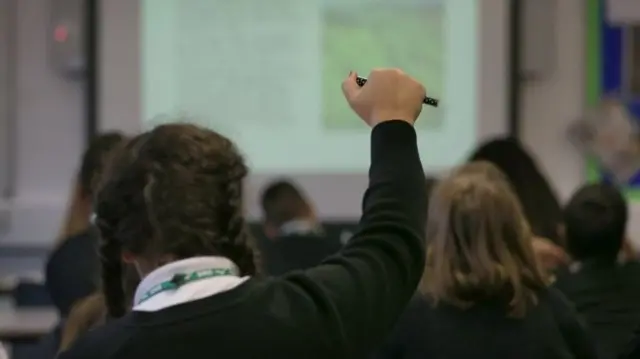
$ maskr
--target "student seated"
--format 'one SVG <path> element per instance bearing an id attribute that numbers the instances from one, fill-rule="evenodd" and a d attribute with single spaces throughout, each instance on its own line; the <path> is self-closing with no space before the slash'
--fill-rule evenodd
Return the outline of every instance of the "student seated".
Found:
<path id="1" fill-rule="evenodd" d="M 568 256 L 563 248 L 564 244 L 558 233 L 562 218 L 560 203 L 550 184 L 533 157 L 518 139 L 511 137 L 499 137 L 481 144 L 470 157 L 469 161 L 487 161 L 494 165 L 502 172 L 509 182 L 522 207 L 524 215 L 530 226 L 534 235 L 533 244 L 538 261 L 545 271 L 550 272 L 568 265 Z"/>
<path id="2" fill-rule="evenodd" d="M 415 291 L 424 267 L 425 184 L 413 124 L 421 111 L 425 92 L 421 85 L 400 71 L 383 69 L 372 72 L 366 85 L 360 88 L 353 73 L 343 82 L 343 89 L 350 106 L 371 128 L 371 164 L 359 230 L 339 255 L 315 267 L 276 278 L 256 277 L 256 263 L 244 221 L 242 185 L 247 173 L 245 162 L 233 142 L 214 131 L 187 124 L 166 124 L 135 137 L 116 155 L 100 189 L 95 203 L 96 223 L 104 242 L 102 247 L 104 293 L 109 315 L 114 319 L 86 334 L 60 355 L 60 359 L 216 358 L 220 359 L 299 358 L 312 359 L 363 358 L 385 336 Z M 124 262 L 133 264 L 143 278 L 135 293 L 133 310 L 128 313 L 120 274 Z"/>
<path id="3" fill-rule="evenodd" d="M 103 293 L 99 292 L 95 293 L 80 300 L 73 307 L 61 331 L 59 351 L 62 352 L 70 348 L 75 342 L 80 337 L 87 332 L 104 324 L 108 318 L 108 312 L 105 299 Z M 133 306 L 133 295 L 140 281 L 137 271 L 131 266 L 127 266 L 124 270 L 123 280 L 122 285 L 124 289 L 126 307 L 129 309 Z"/>
<path id="4" fill-rule="evenodd" d="M 265 241 L 261 247 L 262 254 L 261 258 L 265 274 L 272 275 L 281 275 L 295 269 L 306 269 L 319 264 L 322 260 L 339 251 L 342 246 L 338 238 L 331 238 L 326 235 L 316 217 L 312 206 L 309 201 L 295 185 L 289 181 L 279 180 L 268 185 L 263 192 L 261 198 L 261 205 L 263 212 Z"/>
<path id="5" fill-rule="evenodd" d="M 100 175 L 110 153 L 124 141 L 124 136 L 118 133 L 105 133 L 92 140 L 88 148 L 83 155 L 80 168 L 76 178 L 69 207 L 54 250 L 47 261 L 45 273 L 45 283 L 53 301 L 63 318 L 67 316 L 75 302 L 89 295 L 98 289 L 100 274 L 100 262 L 98 254 L 98 239 L 96 233 L 92 233 L 90 221 L 93 203 L 92 199 L 95 194 L 96 180 Z"/>
<path id="6" fill-rule="evenodd" d="M 559 235 L 558 230 L 562 220 L 561 205 L 549 182 L 534 158 L 518 139 L 511 137 L 499 137 L 481 144 L 470 157 L 470 161 L 486 161 L 492 163 L 504 174 L 521 204 L 524 214 L 530 225 L 535 236 L 549 239 L 558 244 L 562 244 L 562 239 Z"/>
<path id="7" fill-rule="evenodd" d="M 569 201 L 564 210 L 564 229 L 568 250 L 575 261 L 566 272 L 558 274 L 554 286 L 563 292 L 575 305 L 577 310 L 585 319 L 598 344 L 602 358 L 616 358 L 633 335 L 633 331 L 640 323 L 640 265 L 636 262 L 618 262 L 618 256 L 622 249 L 625 239 L 628 216 L 627 203 L 618 189 L 608 184 L 589 184 L 579 189 Z"/>
<path id="8" fill-rule="evenodd" d="M 474 162 L 459 168 L 437 185 L 430 198 L 427 225 L 427 260 L 418 294 L 406 309 L 395 330 L 376 356 L 380 359 L 419 359 L 438 358 L 461 359 L 513 359 L 596 358 L 595 351 L 576 315 L 561 294 L 547 287 L 546 280 L 537 265 L 532 246 L 532 234 L 516 197 L 505 178 L 496 167 L 486 162 Z"/>

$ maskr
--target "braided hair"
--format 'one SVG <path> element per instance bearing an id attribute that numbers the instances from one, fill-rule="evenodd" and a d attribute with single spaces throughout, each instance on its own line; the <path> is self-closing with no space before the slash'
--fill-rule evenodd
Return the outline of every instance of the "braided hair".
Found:
<path id="1" fill-rule="evenodd" d="M 127 302 L 122 283 L 123 272 L 122 253 L 126 252 L 160 266 L 164 257 L 174 260 L 211 255 L 226 257 L 235 263 L 243 276 L 256 274 L 257 267 L 253 242 L 247 230 L 242 209 L 243 194 L 242 185 L 248 171 L 242 156 L 230 140 L 213 131 L 189 124 L 166 124 L 133 138 L 115 156 L 104 178 L 95 202 L 96 224 L 102 239 L 103 290 L 109 315 L 113 317 L 121 317 L 127 310 Z"/>

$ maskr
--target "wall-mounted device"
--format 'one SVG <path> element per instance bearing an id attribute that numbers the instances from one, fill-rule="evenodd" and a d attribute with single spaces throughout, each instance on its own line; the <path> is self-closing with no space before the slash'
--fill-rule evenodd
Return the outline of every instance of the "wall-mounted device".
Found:
<path id="1" fill-rule="evenodd" d="M 618 25 L 640 25 L 640 2 L 636 0 L 608 0 L 605 2 L 607 19 L 610 23 Z"/>
<path id="2" fill-rule="evenodd" d="M 86 25 L 85 24 L 85 0 L 50 0 L 50 24 L 47 36 L 50 44 L 49 49 L 49 57 L 52 67 L 58 72 L 65 77 L 73 79 L 81 79 L 85 72 L 87 62 L 85 48 Z"/>
<path id="3" fill-rule="evenodd" d="M 557 44 L 556 40 L 557 34 L 557 0 L 521 0 L 522 7 L 521 30 L 520 48 L 522 59 L 520 74 L 521 78 L 527 80 L 532 80 L 545 78 L 551 75 L 555 69 L 556 64 Z"/>

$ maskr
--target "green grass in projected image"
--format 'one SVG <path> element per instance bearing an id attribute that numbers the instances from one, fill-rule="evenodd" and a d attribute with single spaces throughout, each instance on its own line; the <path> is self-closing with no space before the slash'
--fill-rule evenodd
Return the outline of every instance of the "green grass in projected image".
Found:
<path id="1" fill-rule="evenodd" d="M 429 93 L 436 97 L 443 93 L 444 51 L 443 7 L 430 5 L 389 5 L 371 4 L 347 8 L 335 4 L 324 9 L 323 55 L 323 116 L 325 127 L 330 130 L 361 128 L 361 124 L 353 120 L 353 114 L 348 107 L 340 91 L 336 91 L 336 84 L 340 84 L 350 70 L 358 71 L 361 76 L 366 76 L 373 67 L 399 67 L 419 80 L 427 87 Z M 430 107 L 425 109 L 418 123 L 418 127 L 434 129 L 440 126 L 442 118 L 441 111 Z"/>

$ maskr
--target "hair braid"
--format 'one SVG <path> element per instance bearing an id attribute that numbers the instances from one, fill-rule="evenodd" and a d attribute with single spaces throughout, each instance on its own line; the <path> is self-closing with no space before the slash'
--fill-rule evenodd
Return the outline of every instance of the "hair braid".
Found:
<path id="1" fill-rule="evenodd" d="M 125 293 L 122 288 L 123 265 L 120 261 L 121 252 L 125 251 L 138 259 L 144 259 L 150 268 L 143 268 L 141 274 L 166 262 L 200 256 L 223 256 L 231 260 L 239 267 L 241 275 L 254 275 L 257 271 L 254 247 L 243 217 L 242 183 L 248 171 L 241 154 L 230 140 L 214 131 L 187 124 L 167 124 L 158 127 L 129 141 L 114 158 L 98 194 L 96 204 L 96 216 L 105 223 L 99 227 L 106 243 L 103 249 L 104 288 L 110 316 L 122 316 L 127 303 Z"/>
<path id="2" fill-rule="evenodd" d="M 108 227 L 104 221 L 97 221 L 97 226 L 103 235 L 103 241 L 100 249 L 102 269 L 102 288 L 108 313 L 110 317 L 117 318 L 123 316 L 127 311 L 126 297 L 123 285 L 123 274 L 124 276 L 123 264 L 121 260 L 121 248 L 120 243 L 113 239 L 112 230 Z"/>
<path id="3" fill-rule="evenodd" d="M 220 218 L 220 223 L 224 223 L 221 233 L 224 239 L 222 243 L 223 247 L 223 254 L 234 260 L 235 264 L 240 268 L 241 275 L 255 275 L 258 271 L 257 266 L 258 254 L 255 248 L 254 242 L 248 230 L 243 214 L 243 185 L 242 180 L 246 175 L 247 169 L 240 157 L 239 161 L 232 163 L 228 176 L 224 190 L 227 199 L 226 206 L 226 210 L 222 211 L 225 218 Z"/>

